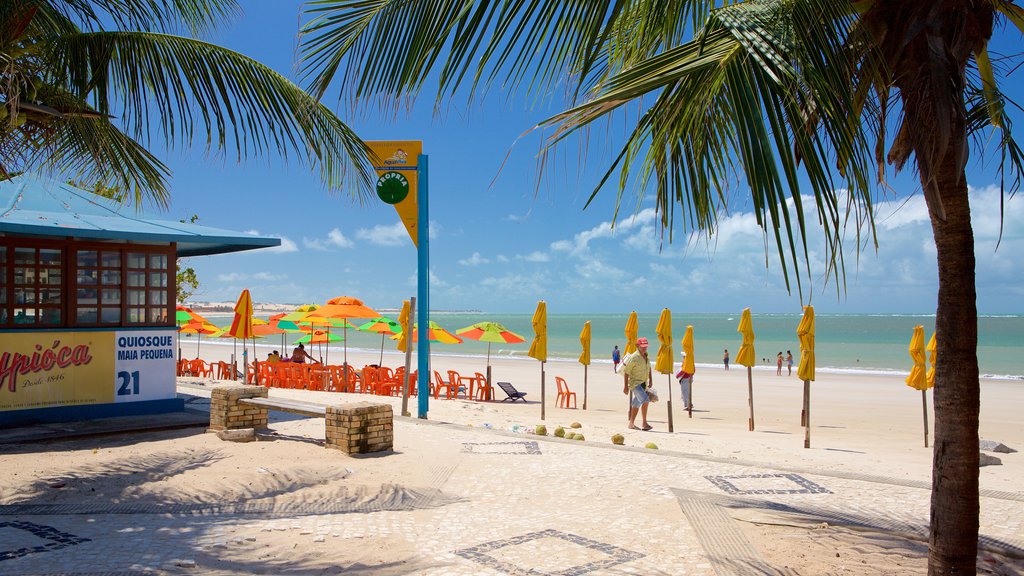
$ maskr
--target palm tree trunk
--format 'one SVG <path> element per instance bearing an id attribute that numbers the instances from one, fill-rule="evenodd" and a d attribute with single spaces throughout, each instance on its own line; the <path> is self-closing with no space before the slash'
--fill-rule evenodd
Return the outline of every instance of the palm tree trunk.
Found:
<path id="1" fill-rule="evenodd" d="M 938 299 L 936 317 L 937 362 L 934 391 L 935 433 L 931 506 L 931 531 L 929 547 L 929 575 L 975 574 L 979 525 L 979 434 L 980 388 L 977 355 L 977 321 L 974 242 L 966 180 L 963 168 L 951 150 L 937 169 L 935 179 L 945 215 L 944 219 L 936 218 L 934 207 L 930 205 L 938 265 Z M 952 141 L 966 142 L 965 132 L 960 132 Z"/>

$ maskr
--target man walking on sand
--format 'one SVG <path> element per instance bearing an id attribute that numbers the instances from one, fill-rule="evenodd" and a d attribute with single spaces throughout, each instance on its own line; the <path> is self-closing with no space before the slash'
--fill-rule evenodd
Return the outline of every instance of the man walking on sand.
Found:
<path id="1" fill-rule="evenodd" d="M 647 338 L 641 337 L 636 341 L 637 351 L 627 356 L 623 364 L 624 384 L 624 394 L 630 394 L 629 429 L 650 431 L 652 428 L 647 421 L 648 406 L 650 401 L 646 391 L 646 387 L 650 377 L 651 370 L 647 352 L 649 344 Z M 635 419 L 639 411 L 642 416 L 642 427 L 638 428 L 635 424 Z"/>
<path id="2" fill-rule="evenodd" d="M 615 345 L 612 353 L 613 367 L 613 371 L 618 372 L 618 368 L 621 360 L 621 355 L 620 351 L 617 345 Z"/>

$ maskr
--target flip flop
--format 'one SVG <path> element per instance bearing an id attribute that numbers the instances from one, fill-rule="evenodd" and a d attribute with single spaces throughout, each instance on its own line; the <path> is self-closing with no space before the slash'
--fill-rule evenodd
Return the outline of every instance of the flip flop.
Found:
<path id="1" fill-rule="evenodd" d="M 645 426 L 640 429 L 644 431 L 649 431 L 653 429 L 652 426 L 648 425 Z"/>
<path id="2" fill-rule="evenodd" d="M 632 430 L 640 430 L 642 429 L 634 425 L 630 425 L 628 428 Z"/>

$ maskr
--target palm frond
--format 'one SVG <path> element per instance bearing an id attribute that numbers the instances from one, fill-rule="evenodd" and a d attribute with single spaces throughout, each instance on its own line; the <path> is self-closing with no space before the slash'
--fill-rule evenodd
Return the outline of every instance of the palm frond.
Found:
<path id="1" fill-rule="evenodd" d="M 121 114 L 127 132 L 145 145 L 160 137 L 169 148 L 203 140 L 209 152 L 223 154 L 232 149 L 237 160 L 268 156 L 272 151 L 313 165 L 329 188 L 342 189 L 348 183 L 362 195 L 369 189 L 370 172 L 365 146 L 352 130 L 325 107 L 280 74 L 259 63 L 235 52 L 193 39 L 143 32 L 99 32 L 64 35 L 50 43 L 52 69 L 67 81 L 72 92 L 89 95 L 94 108 L 102 114 Z"/>
<path id="2" fill-rule="evenodd" d="M 802 196 L 801 171 L 810 183 L 820 223 L 826 232 L 827 272 L 843 285 L 842 229 L 851 214 L 859 224 L 870 223 L 871 207 L 867 167 L 873 155 L 859 118 L 849 118 L 852 70 L 842 39 L 849 24 L 849 7 L 843 3 L 795 2 L 782 4 L 750 2 L 717 10 L 696 39 L 641 62 L 607 79 L 592 100 L 546 122 L 559 128 L 549 145 L 556 145 L 577 130 L 646 95 L 659 95 L 629 136 L 622 151 L 593 192 L 592 199 L 617 169 L 620 173 L 619 191 L 630 178 L 631 164 L 640 160 L 641 179 L 655 190 L 662 224 L 671 228 L 675 203 L 682 207 L 681 228 L 712 233 L 719 213 L 728 209 L 731 185 L 728 175 L 739 171 L 750 190 L 750 201 L 758 222 L 774 240 L 788 287 L 793 266 L 798 291 L 802 293 L 800 263 L 809 259 Z M 846 180 L 851 200 L 846 206 L 840 206 L 833 163 Z M 801 48 L 813 44 L 815 51 Z"/>
<path id="3" fill-rule="evenodd" d="M 438 101 L 450 98 L 464 85 L 471 100 L 497 82 L 506 93 L 522 88 L 532 93 L 547 94 L 552 87 L 563 83 L 573 100 L 598 79 L 643 55 L 648 56 L 679 40 L 690 22 L 701 20 L 715 3 L 710 0 L 675 1 L 663 0 L 602 0 L 591 2 L 552 2 L 545 0 L 490 1 L 486 0 L 320 0 L 306 3 L 304 13 L 308 20 L 301 32 L 300 58 L 303 77 L 313 94 L 320 98 L 335 79 L 340 81 L 342 94 L 352 102 L 383 95 L 399 102 L 416 96 L 433 73 L 438 77 Z"/>
<path id="4" fill-rule="evenodd" d="M 108 29 L 137 30 L 172 34 L 185 33 L 196 36 L 210 32 L 219 24 L 240 14 L 240 9 L 237 0 L 4 0 L 12 2 L 33 3 L 45 11 L 58 13 L 84 30 L 97 31 Z"/>

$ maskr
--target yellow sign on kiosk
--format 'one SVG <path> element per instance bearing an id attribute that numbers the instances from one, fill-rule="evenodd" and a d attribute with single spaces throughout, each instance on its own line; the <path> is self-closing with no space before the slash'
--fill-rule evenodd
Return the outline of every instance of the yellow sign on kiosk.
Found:
<path id="1" fill-rule="evenodd" d="M 376 191 L 382 201 L 393 205 L 406 228 L 414 244 L 418 246 L 417 239 L 418 215 L 417 189 L 418 181 L 418 158 L 422 151 L 422 141 L 371 141 L 366 143 L 376 157 L 373 163 L 377 174 Z"/>

